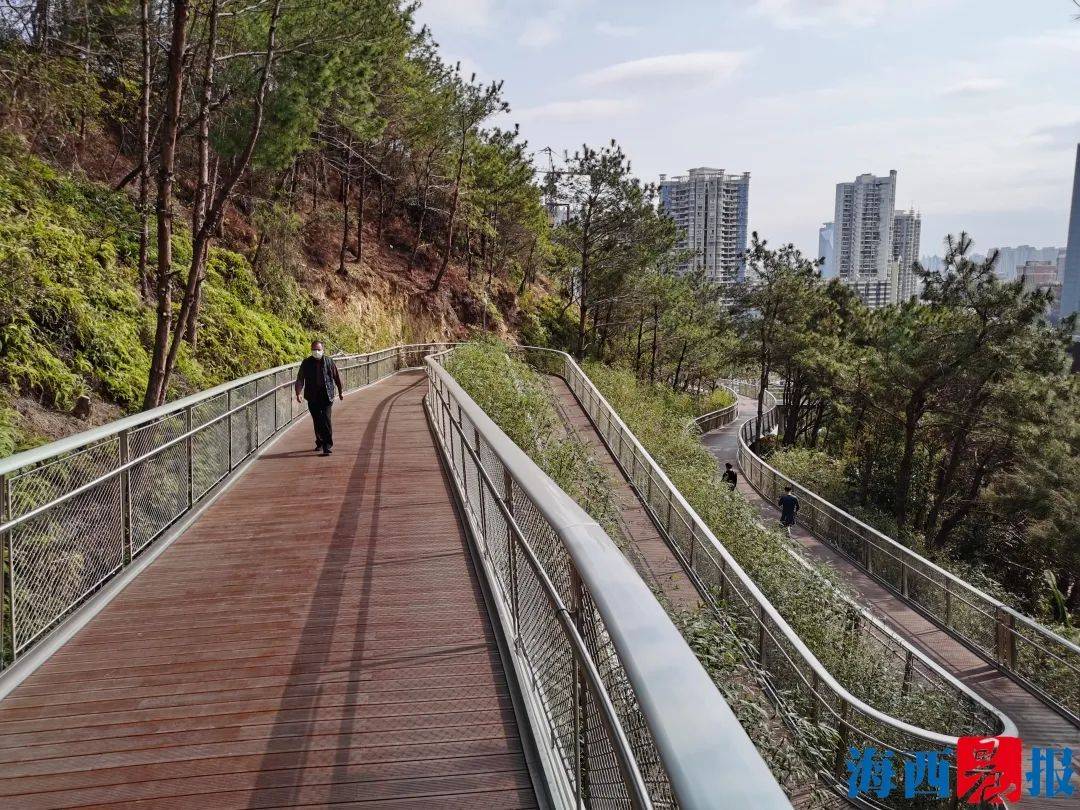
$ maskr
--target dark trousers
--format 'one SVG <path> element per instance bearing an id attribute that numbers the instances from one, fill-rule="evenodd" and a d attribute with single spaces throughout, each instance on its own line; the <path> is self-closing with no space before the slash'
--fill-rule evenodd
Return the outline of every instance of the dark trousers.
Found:
<path id="1" fill-rule="evenodd" d="M 333 447 L 333 438 L 331 414 L 333 403 L 325 401 L 309 400 L 308 406 L 312 419 L 317 445 L 328 449 Z"/>

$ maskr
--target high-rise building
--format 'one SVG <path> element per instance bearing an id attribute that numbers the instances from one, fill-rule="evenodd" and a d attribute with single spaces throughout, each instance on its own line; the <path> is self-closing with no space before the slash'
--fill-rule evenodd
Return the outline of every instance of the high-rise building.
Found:
<path id="1" fill-rule="evenodd" d="M 914 266 L 918 259 L 919 255 L 921 228 L 921 218 L 919 213 L 911 209 L 907 212 L 899 212 L 894 215 L 893 234 L 893 258 L 897 263 L 897 282 L 895 288 L 894 301 L 901 302 L 918 298 L 921 292 L 921 283 L 914 271 Z"/>
<path id="2" fill-rule="evenodd" d="M 894 279 L 899 275 L 893 257 L 893 235 L 897 171 L 892 170 L 886 178 L 864 173 L 853 181 L 837 184 L 836 191 L 834 226 L 834 254 L 837 277 L 854 288 L 867 305 L 874 308 L 886 305 L 895 299 Z"/>
<path id="3" fill-rule="evenodd" d="M 1063 285 L 1061 297 L 1061 316 L 1065 317 L 1080 310 L 1080 144 L 1078 144 L 1077 151 L 1067 244 L 1062 281 Z"/>
<path id="4" fill-rule="evenodd" d="M 1058 323 L 1061 317 L 1062 279 L 1058 261 L 1029 260 L 1017 269 L 1017 278 L 1023 278 L 1023 290 L 1030 291 L 1040 290 L 1051 292 L 1052 300 L 1047 310 L 1047 318 L 1052 323 Z"/>
<path id="5" fill-rule="evenodd" d="M 835 277 L 836 271 L 835 267 L 834 244 L 834 222 L 826 222 L 819 230 L 818 257 L 824 260 L 821 269 L 821 276 L 826 279 Z"/>
<path id="6" fill-rule="evenodd" d="M 660 175 L 660 201 L 662 209 L 674 220 L 680 235 L 679 250 L 689 251 L 690 257 L 677 268 L 680 273 L 703 267 L 707 279 L 719 283 L 730 283 L 745 280 L 745 254 L 747 240 L 749 173 L 729 174 L 723 170 L 703 167 L 689 170 L 688 175 L 671 178 Z"/>

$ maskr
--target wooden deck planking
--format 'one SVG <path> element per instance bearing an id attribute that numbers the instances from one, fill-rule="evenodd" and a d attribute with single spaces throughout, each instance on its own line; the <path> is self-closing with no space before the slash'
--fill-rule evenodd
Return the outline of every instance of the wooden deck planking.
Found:
<path id="1" fill-rule="evenodd" d="M 336 450 L 328 459 L 315 454 L 307 420 L 291 429 L 141 575 L 0 705 L 0 798 L 16 807 L 262 807 L 351 804 L 373 807 L 534 807 L 536 802 L 494 637 L 447 484 L 422 411 L 423 375 L 408 372 L 351 395 L 334 407 Z"/>
<path id="2" fill-rule="evenodd" d="M 550 384 L 568 427 L 583 441 L 606 472 L 612 485 L 621 532 L 633 547 L 626 550 L 628 557 L 646 583 L 679 610 L 693 610 L 701 606 L 700 596 L 678 560 L 656 527 L 632 486 L 628 482 L 580 403 L 565 381 L 557 377 L 549 377 Z"/>
<path id="3" fill-rule="evenodd" d="M 871 576 L 845 556 L 798 525 L 792 528 L 792 535 L 809 559 L 829 566 L 853 589 L 858 600 L 891 629 L 1013 720 L 1028 752 L 1032 746 L 1070 747 L 1075 751 L 1080 750 L 1080 730 L 1012 679 L 987 662 Z M 731 461 L 739 472 L 738 490 L 756 508 L 765 525 L 778 525 L 778 507 L 765 501 L 746 480 L 738 461 L 738 432 L 746 417 L 756 413 L 756 401 L 739 396 L 740 417 L 729 425 L 704 435 L 702 441 L 719 463 Z M 1033 798 L 1025 794 L 1022 800 L 1024 808 L 1080 808 L 1080 773 L 1075 773 L 1073 797 Z"/>

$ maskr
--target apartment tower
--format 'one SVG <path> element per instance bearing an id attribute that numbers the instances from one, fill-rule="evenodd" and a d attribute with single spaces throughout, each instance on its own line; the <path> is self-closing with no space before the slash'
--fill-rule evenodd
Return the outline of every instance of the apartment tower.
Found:
<path id="1" fill-rule="evenodd" d="M 720 169 L 702 167 L 689 170 L 688 175 L 669 178 L 660 176 L 660 205 L 676 224 L 681 238 L 676 249 L 689 252 L 689 258 L 678 266 L 678 272 L 685 273 L 701 267 L 710 281 L 726 284 L 745 280 L 745 253 L 747 240 L 749 173 L 729 174 Z"/>
<path id="2" fill-rule="evenodd" d="M 893 256 L 893 236 L 897 171 L 892 170 L 887 177 L 864 174 L 857 177 L 854 182 L 839 183 L 836 188 L 834 220 L 834 257 L 837 277 L 854 289 L 867 306 L 874 308 L 885 306 L 894 301 L 898 284 L 898 267 Z"/>
<path id="3" fill-rule="evenodd" d="M 920 297 L 921 283 L 914 271 L 914 266 L 919 257 L 921 228 L 921 218 L 919 213 L 910 210 L 906 212 L 898 212 L 894 215 L 893 234 L 893 258 L 897 265 L 897 282 L 895 287 L 894 301 L 899 303 Z"/>
<path id="4" fill-rule="evenodd" d="M 1068 234 L 1068 240 L 1064 262 L 1064 271 L 1062 275 L 1062 288 L 1060 309 L 1061 317 L 1066 317 L 1075 312 L 1080 312 L 1080 144 L 1078 144 Z"/>

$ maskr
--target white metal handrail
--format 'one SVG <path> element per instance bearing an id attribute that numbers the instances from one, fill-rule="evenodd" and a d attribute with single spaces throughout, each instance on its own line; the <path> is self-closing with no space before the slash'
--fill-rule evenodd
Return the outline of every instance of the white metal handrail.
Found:
<path id="1" fill-rule="evenodd" d="M 442 366 L 445 355 L 428 358 L 429 391 L 426 406 L 473 534 L 514 659 L 533 719 L 553 763 L 547 771 L 563 806 L 638 806 L 711 808 L 720 800 L 737 807 L 789 807 L 788 801 L 725 701 L 651 592 L 605 532 L 495 425 Z"/>
<path id="2" fill-rule="evenodd" d="M 768 499 L 774 499 L 782 486 L 791 486 L 803 505 L 796 519 L 811 533 L 846 556 L 985 659 L 1002 669 L 1072 722 L 1080 726 L 1080 647 L 1072 642 L 998 600 L 812 492 L 767 463 L 753 451 L 751 444 L 777 427 L 779 408 L 770 408 L 757 426 L 753 418 L 743 425 L 739 439 L 739 462 L 750 483 Z M 753 384 L 743 383 L 755 391 Z"/>
<path id="3" fill-rule="evenodd" d="M 7 571 L 0 579 L 0 671 L 54 629 L 66 616 L 133 561 L 166 530 L 216 491 L 219 485 L 260 448 L 286 428 L 305 410 L 293 400 L 292 391 L 298 362 L 244 377 L 181 400 L 0 460 L 0 571 Z M 369 353 L 336 357 L 346 391 L 350 391 L 381 379 L 447 344 L 405 344 Z"/>
<path id="4" fill-rule="evenodd" d="M 954 749 L 958 736 L 931 731 L 896 718 L 872 706 L 851 693 L 824 667 L 686 500 L 576 362 L 564 352 L 534 347 L 519 347 L 521 351 L 548 372 L 563 377 L 591 419 L 596 428 L 701 591 L 723 611 L 736 617 L 732 626 L 774 699 L 791 717 L 800 716 L 829 724 L 838 732 L 832 763 L 834 775 L 841 776 L 849 744 L 892 750 L 905 759 L 918 751 Z M 981 734 L 1016 733 L 1012 721 L 962 685 L 954 695 L 956 703 L 966 707 L 968 731 Z M 904 674 L 904 679 L 937 677 L 920 668 Z"/>

